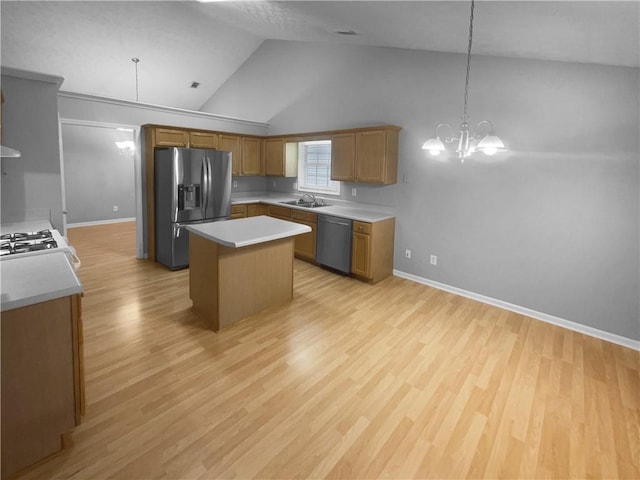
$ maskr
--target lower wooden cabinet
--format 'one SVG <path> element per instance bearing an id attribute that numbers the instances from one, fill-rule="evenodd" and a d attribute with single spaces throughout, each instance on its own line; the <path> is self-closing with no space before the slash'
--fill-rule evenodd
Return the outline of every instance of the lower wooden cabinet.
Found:
<path id="1" fill-rule="evenodd" d="M 245 218 L 248 216 L 247 213 L 247 206 L 246 204 L 243 204 L 239 205 L 232 205 L 231 208 L 231 219 L 241 218 Z"/>
<path id="2" fill-rule="evenodd" d="M 268 215 L 268 207 L 265 205 L 260 203 L 257 203 L 253 204 L 248 204 L 247 207 L 247 216 L 250 217 L 264 215 Z"/>
<path id="3" fill-rule="evenodd" d="M 78 424 L 85 409 L 81 300 L 80 295 L 73 295 L 2 312 L 1 321 L 1 386 L 2 390 L 1 433 L 2 449 L 1 473 L 4 478 L 62 449 L 62 435 L 70 431 Z"/>
<path id="4" fill-rule="evenodd" d="M 353 221 L 352 246 L 352 275 L 366 280 L 371 283 L 375 283 L 391 275 L 393 271 L 393 258 L 395 227 L 395 219 L 391 218 L 383 221 L 371 223 L 357 221 Z"/>
<path id="5" fill-rule="evenodd" d="M 282 219 L 287 220 L 291 220 L 291 209 L 287 207 L 283 207 L 274 205 L 268 205 L 268 215 L 273 217 Z"/>
<path id="6" fill-rule="evenodd" d="M 317 223 L 317 214 L 310 212 L 306 212 L 295 210 L 291 210 L 291 221 L 309 226 L 313 231 L 295 236 L 294 253 L 296 257 L 310 261 L 315 263 L 316 249 Z"/>

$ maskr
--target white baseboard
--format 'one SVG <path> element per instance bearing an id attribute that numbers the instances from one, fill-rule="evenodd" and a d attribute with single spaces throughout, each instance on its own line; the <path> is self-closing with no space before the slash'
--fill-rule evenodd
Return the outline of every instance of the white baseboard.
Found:
<path id="1" fill-rule="evenodd" d="M 130 218 L 125 218 L 111 219 L 98 221 L 67 224 L 67 228 L 73 228 L 78 227 L 91 226 L 107 224 L 119 223 L 136 221 L 136 217 L 128 217 Z"/>
<path id="2" fill-rule="evenodd" d="M 489 297 L 421 277 L 394 269 L 393 274 L 399 277 L 474 300 L 511 311 L 564 328 L 639 351 L 640 351 L 640 341 L 635 340 L 608 332 L 550 315 Z"/>

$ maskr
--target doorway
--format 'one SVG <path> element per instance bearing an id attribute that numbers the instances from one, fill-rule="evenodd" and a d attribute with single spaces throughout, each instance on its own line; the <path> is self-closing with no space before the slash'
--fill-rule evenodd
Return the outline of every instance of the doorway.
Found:
<path id="1" fill-rule="evenodd" d="M 73 227 L 128 222 L 136 222 L 136 257 L 142 258 L 141 227 L 140 223 L 142 208 L 141 202 L 140 155 L 138 127 L 69 120 L 61 120 L 61 148 L 63 204 L 65 226 Z"/>

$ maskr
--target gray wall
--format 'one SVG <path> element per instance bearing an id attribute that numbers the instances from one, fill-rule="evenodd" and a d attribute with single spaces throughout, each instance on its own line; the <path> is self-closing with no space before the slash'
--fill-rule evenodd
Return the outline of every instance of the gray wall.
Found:
<path id="1" fill-rule="evenodd" d="M 2 140 L 3 144 L 22 151 L 22 158 L 2 159 L 1 194 L 1 213 L 3 222 L 39 218 L 48 218 L 55 228 L 62 230 L 63 225 L 62 208 L 62 188 L 60 170 L 59 128 L 57 94 L 63 78 L 39 74 L 23 76 L 19 71 L 2 68 L 1 85 L 5 101 L 2 108 Z"/>
<path id="2" fill-rule="evenodd" d="M 639 187 L 639 70 L 634 68 L 473 56 L 469 102 L 470 122 L 491 119 L 510 153 L 459 162 L 456 158 L 432 160 L 419 148 L 440 121 L 458 125 L 463 103 L 465 55 L 393 49 L 267 40 L 205 106 L 208 111 L 269 122 L 269 134 L 337 129 L 380 124 L 401 125 L 399 179 L 406 175 L 408 182 L 384 187 L 358 185 L 358 197 L 352 198 L 347 184 L 345 199 L 397 207 L 395 269 L 632 339 L 640 340 L 639 273 L 640 196 Z M 438 266 L 429 265 L 429 254 L 438 254 Z M 276 189 L 286 191 L 291 185 L 283 180 Z M 412 259 L 404 259 L 405 248 L 413 251 Z"/>
<path id="3" fill-rule="evenodd" d="M 62 130 L 67 222 L 71 224 L 131 218 L 136 217 L 135 204 L 135 159 L 133 150 L 122 150 L 117 147 L 116 142 L 127 141 L 134 142 L 134 133 L 130 131 L 122 131 L 114 127 L 62 123 Z M 118 211 L 114 213 L 114 206 L 118 206 Z"/>

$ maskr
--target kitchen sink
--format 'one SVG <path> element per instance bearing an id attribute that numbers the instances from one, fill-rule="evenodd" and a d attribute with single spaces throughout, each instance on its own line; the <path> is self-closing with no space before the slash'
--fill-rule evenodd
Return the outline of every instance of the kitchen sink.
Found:
<path id="1" fill-rule="evenodd" d="M 327 206 L 329 206 L 323 203 L 313 202 L 307 202 L 299 200 L 293 200 L 289 201 L 282 201 L 278 203 L 296 206 L 307 208 L 315 208 Z"/>

